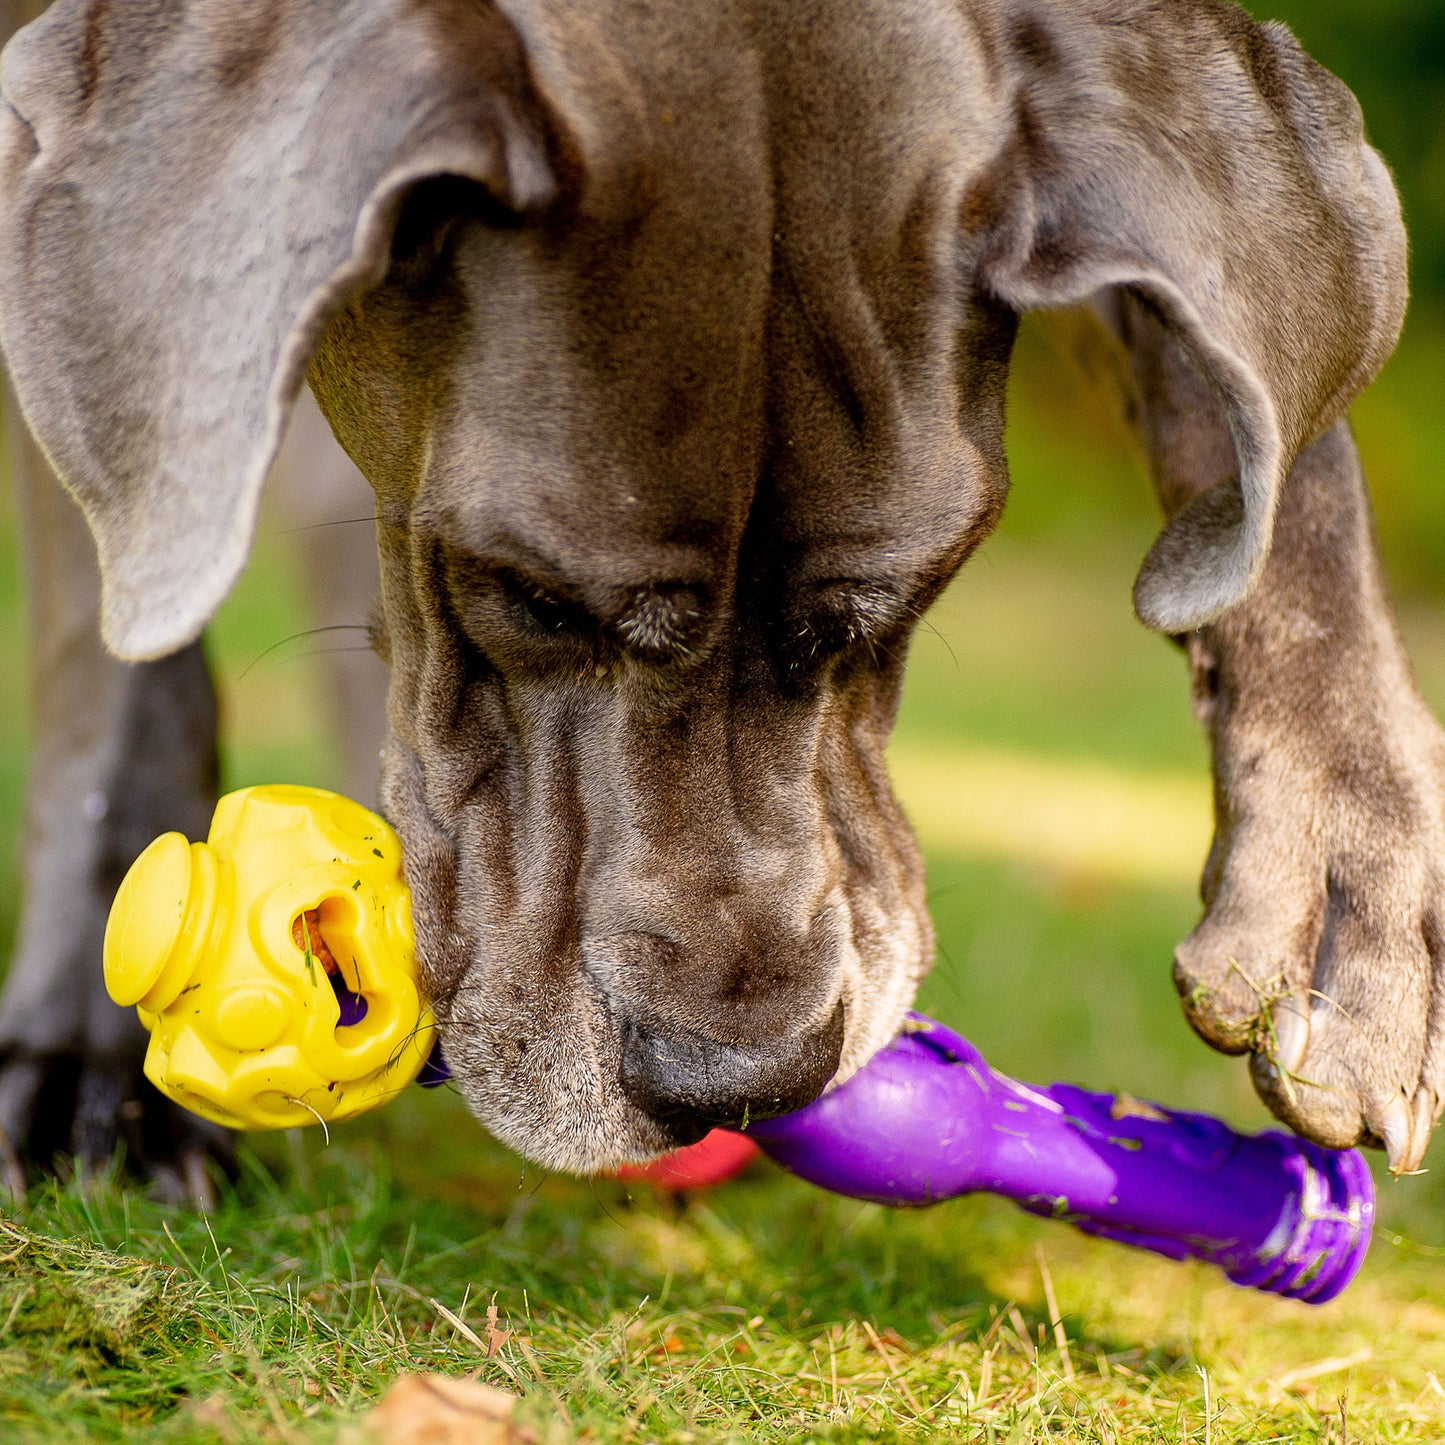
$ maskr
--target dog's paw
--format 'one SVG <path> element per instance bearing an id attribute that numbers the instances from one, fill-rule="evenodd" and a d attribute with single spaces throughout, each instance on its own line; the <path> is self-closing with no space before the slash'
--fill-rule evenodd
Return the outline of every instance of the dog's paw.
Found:
<path id="1" fill-rule="evenodd" d="M 39 1052 L 14 1039 L 0 1051 L 0 1195 L 24 1196 L 36 1172 L 51 1172 L 90 1181 L 103 1177 L 119 1162 L 126 1174 L 144 1181 L 152 1193 L 165 1201 L 205 1208 L 214 1202 L 218 1180 L 234 1173 L 234 1152 L 229 1132 L 176 1107 L 153 1087 L 141 1074 L 141 1051 L 132 1046 L 88 1051 Z"/>
<path id="2" fill-rule="evenodd" d="M 1262 1098 L 1281 1121 L 1314 1141 L 1337 1148 L 1363 1143 L 1385 1147 L 1394 1173 L 1416 1171 L 1445 1101 L 1445 735 L 1422 708 L 1412 707 L 1371 736 L 1338 740 L 1324 753 L 1297 745 L 1254 747 L 1236 735 L 1217 759 L 1217 833 L 1204 879 L 1205 916 L 1176 952 L 1174 975 L 1190 1023 L 1205 1040 L 1228 1053 L 1251 1053 L 1252 1077 Z"/>

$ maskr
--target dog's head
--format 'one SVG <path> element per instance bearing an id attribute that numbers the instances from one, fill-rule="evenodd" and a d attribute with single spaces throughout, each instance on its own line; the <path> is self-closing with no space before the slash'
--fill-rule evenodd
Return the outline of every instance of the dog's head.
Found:
<path id="1" fill-rule="evenodd" d="M 0 329 L 27 418 L 94 525 L 104 573 L 106 639 L 124 657 L 156 656 L 196 636 L 244 563 L 263 476 L 304 377 L 377 493 L 383 581 L 379 634 L 393 671 L 384 801 L 406 844 L 421 954 L 455 1074 L 478 1116 L 531 1158 L 583 1171 L 662 1151 L 703 1127 L 799 1106 L 894 1033 L 931 955 L 919 856 L 889 788 L 883 758 L 911 627 L 1001 510 L 1004 378 L 1018 312 L 1127 286 L 1163 320 L 1225 408 L 1239 471 L 1173 521 L 1144 565 L 1135 602 L 1150 625 L 1181 632 L 1242 597 L 1264 564 L 1277 489 L 1296 449 L 1336 416 L 1393 344 L 1403 304 L 1402 240 L 1392 191 L 1347 94 L 1275 28 L 1257 29 L 1229 6 L 860 0 L 566 4 L 564 0 L 61 1 L 6 51 L 0 181 Z"/>

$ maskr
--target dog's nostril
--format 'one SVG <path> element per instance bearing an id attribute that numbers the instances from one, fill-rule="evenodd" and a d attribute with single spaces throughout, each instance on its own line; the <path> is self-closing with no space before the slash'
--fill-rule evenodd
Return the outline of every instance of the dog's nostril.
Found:
<path id="1" fill-rule="evenodd" d="M 769 1118 L 796 1110 L 815 1098 L 836 1072 L 843 1042 L 844 1012 L 841 1001 L 823 1025 L 801 1036 L 744 1049 L 691 1034 L 663 1033 L 629 1021 L 624 1024 L 621 1075 L 623 1089 L 638 1108 L 667 1121 L 693 1120 L 736 1127 L 748 1120 Z"/>

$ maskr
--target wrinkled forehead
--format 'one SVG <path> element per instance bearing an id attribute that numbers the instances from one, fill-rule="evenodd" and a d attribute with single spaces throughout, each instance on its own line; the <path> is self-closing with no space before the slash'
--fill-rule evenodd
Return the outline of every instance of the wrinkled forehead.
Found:
<path id="1" fill-rule="evenodd" d="M 965 192 L 991 159 L 984 144 L 990 100 L 983 45 L 955 6 L 889 6 L 870 0 L 831 0 L 776 16 L 768 6 L 526 5 L 515 17 L 537 74 L 571 127 L 587 180 L 578 209 L 555 226 L 469 229 L 457 248 L 456 271 L 465 290 L 466 342 L 436 427 L 418 513 L 467 548 L 534 547 L 568 566 L 704 579 L 733 567 L 748 520 L 763 515 L 778 547 L 812 559 L 813 571 L 859 570 L 861 553 L 896 568 L 901 534 L 927 537 L 923 553 L 947 552 L 992 486 L 992 442 L 969 427 L 958 339 L 971 301 L 959 214 Z"/>

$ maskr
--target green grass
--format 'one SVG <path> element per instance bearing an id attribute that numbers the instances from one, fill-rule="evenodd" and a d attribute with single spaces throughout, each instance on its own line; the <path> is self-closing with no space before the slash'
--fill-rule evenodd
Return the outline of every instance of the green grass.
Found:
<path id="1" fill-rule="evenodd" d="M 210 1219 L 164 1210 L 116 1190 L 50 1190 L 6 1233 L 0 1277 L 0 1435 L 9 1440 L 204 1438 L 200 1423 L 219 1412 L 257 1439 L 328 1438 L 335 1421 L 359 1413 L 393 1375 L 406 1370 L 472 1371 L 526 1396 L 525 1415 L 547 1439 L 633 1440 L 958 1439 L 1115 1441 L 1334 1440 L 1339 1397 L 1346 1396 L 1355 1439 L 1419 1441 L 1439 1426 L 1445 1349 L 1433 1264 L 1386 1245 L 1349 1298 L 1317 1311 L 1240 1292 L 1202 1268 L 1173 1266 L 1035 1221 L 991 1201 L 967 1200 L 930 1213 L 895 1212 L 821 1195 L 768 1171 L 681 1206 L 614 1185 L 537 1178 L 483 1140 L 416 1156 L 414 1140 L 457 1137 L 457 1103 L 444 1099 L 408 1101 L 376 1132 L 359 1125 L 325 1151 L 311 1138 L 283 1163 L 248 1160 L 245 1177 Z M 443 1305 L 484 1339 L 489 1303 L 513 1335 L 492 1360 L 442 1314 Z M 1055 1285 L 1066 1356 L 1045 1301 L 1042 1268 Z"/>
<path id="2" fill-rule="evenodd" d="M 0 1224 L 0 1441 L 334 1439 L 403 1370 L 473 1371 L 524 1396 L 520 1419 L 542 1441 L 880 1440 L 1258 1442 L 1418 1441 L 1445 1436 L 1445 1285 L 1435 1247 L 1445 1243 L 1445 1193 L 1433 1177 L 1382 1183 L 1382 1224 L 1363 1277 L 1342 1300 L 1317 1311 L 1233 1289 L 1216 1274 L 1093 1241 L 986 1199 L 898 1213 L 824 1196 L 762 1165 L 738 1182 L 689 1201 L 538 1174 L 481 1134 L 453 1095 L 417 1092 L 331 1135 L 253 1137 L 240 1181 L 209 1218 L 153 1204 L 133 1190 L 48 1185 Z M 1026 339 L 1012 435 L 1016 482 L 1005 525 L 942 602 L 917 642 L 898 750 L 966 758 L 982 748 L 1123 777 L 1198 779 L 1205 766 L 1178 654 L 1130 620 L 1127 589 L 1155 525 L 1146 487 L 1096 397 L 1070 384 L 1037 331 Z M 941 951 L 921 1005 L 965 1030 L 999 1066 L 1029 1079 L 1065 1077 L 1217 1112 L 1248 1128 L 1266 1124 L 1239 1062 L 1209 1053 L 1182 1024 L 1167 973 L 1172 947 L 1198 915 L 1192 882 L 1053 867 L 1029 854 L 967 852 L 932 846 L 930 895 Z M 254 566 L 211 635 L 229 718 L 231 782 L 330 777 L 319 661 L 304 640 L 256 658 L 307 623 L 280 520 L 267 519 Z M 1445 424 L 1423 402 L 1442 347 L 1431 335 L 1412 344 L 1358 417 L 1393 571 L 1407 586 L 1406 624 L 1427 692 L 1445 704 L 1445 609 L 1429 590 L 1445 545 L 1445 504 L 1429 484 L 1445 454 Z M 15 688 L 0 697 L 0 850 L 11 846 L 23 764 L 24 714 Z M 13 657 L 19 630 L 16 574 L 0 561 L 0 643 Z M 492 1360 L 477 1349 L 491 1302 L 510 1337 Z M 0 884 L 0 929 L 13 928 L 16 888 Z M 1056 1290 L 1063 1334 L 1052 1331 L 1042 1268 Z"/>

